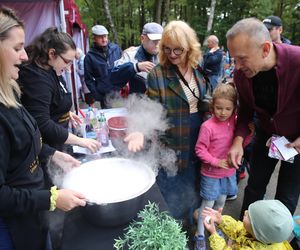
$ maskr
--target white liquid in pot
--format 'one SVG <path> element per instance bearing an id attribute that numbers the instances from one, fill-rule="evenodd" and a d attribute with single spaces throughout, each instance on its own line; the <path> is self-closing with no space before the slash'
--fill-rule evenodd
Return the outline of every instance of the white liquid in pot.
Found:
<path id="1" fill-rule="evenodd" d="M 75 190 L 85 195 L 88 201 L 100 204 L 110 203 L 124 201 L 138 196 L 149 190 L 155 181 L 155 176 L 153 171 L 146 165 L 142 163 L 126 159 L 118 158 L 108 158 L 106 159 L 95 160 L 83 164 L 78 168 L 74 169 L 65 176 L 63 183 L 63 188 Z"/>

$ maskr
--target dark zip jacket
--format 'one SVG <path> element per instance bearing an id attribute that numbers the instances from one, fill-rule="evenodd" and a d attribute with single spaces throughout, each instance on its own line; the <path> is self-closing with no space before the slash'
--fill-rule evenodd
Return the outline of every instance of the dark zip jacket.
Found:
<path id="1" fill-rule="evenodd" d="M 110 82 L 110 72 L 114 65 L 114 61 L 118 60 L 122 56 L 122 51 L 120 47 L 116 44 L 109 42 L 106 49 L 104 49 L 94 44 L 92 46 L 86 55 L 84 61 L 84 74 L 85 82 L 87 86 L 95 100 L 99 101 L 104 100 L 106 94 L 110 93 L 112 91 L 119 90 L 119 88 L 114 86 Z"/>

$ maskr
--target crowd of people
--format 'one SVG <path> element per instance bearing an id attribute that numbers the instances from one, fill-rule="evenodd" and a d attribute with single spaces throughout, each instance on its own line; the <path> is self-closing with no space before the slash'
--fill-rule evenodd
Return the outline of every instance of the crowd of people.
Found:
<path id="1" fill-rule="evenodd" d="M 184 21 L 171 21 L 163 27 L 157 23 L 151 22 L 144 25 L 140 36 L 141 44 L 122 51 L 118 45 L 109 41 L 107 28 L 98 24 L 92 27 L 93 44 L 87 54 L 77 50 L 75 44 L 70 36 L 54 27 L 48 28 L 24 49 L 24 25 L 11 9 L 0 8 L 0 136 L 2 140 L 0 150 L 0 249 L 12 250 L 27 249 L 51 249 L 52 243 L 45 217 L 48 212 L 57 209 L 68 211 L 78 206 L 85 206 L 86 201 L 83 195 L 72 190 L 60 189 L 53 185 L 44 170 L 48 160 L 63 168 L 80 166 L 80 162 L 71 156 L 67 145 L 80 145 L 95 153 L 101 146 L 96 140 L 77 137 L 68 130 L 69 124 L 78 125 L 83 121 L 71 111 L 72 99 L 62 76 L 76 58 L 78 62 L 78 73 L 85 87 L 89 106 L 96 101 L 100 102 L 101 108 L 109 108 L 108 96 L 114 92 L 119 93 L 124 86 L 129 86 L 129 93 L 144 95 L 158 102 L 164 107 L 170 127 L 164 134 L 159 134 L 157 138 L 163 146 L 170 148 L 176 153 L 177 175 L 170 175 L 162 162 L 156 180 L 172 216 L 183 223 L 184 229 L 190 232 L 196 222 L 197 227 L 192 238 L 194 250 L 205 250 L 207 242 L 205 229 L 210 233 L 209 240 L 211 249 L 268 249 L 292 249 L 288 241 L 293 230 L 299 229 L 299 223 L 291 217 L 297 207 L 300 190 L 300 154 L 288 161 L 282 160 L 274 200 L 264 200 L 266 189 L 278 160 L 270 157 L 268 140 L 274 135 L 286 137 L 289 141 L 286 148 L 294 148 L 300 153 L 300 111 L 298 103 L 300 92 L 300 73 L 296 70 L 300 65 L 300 47 L 291 45 L 290 41 L 282 36 L 282 22 L 279 17 L 270 16 L 262 21 L 252 18 L 241 19 L 229 29 L 226 35 L 228 52 L 219 47 L 219 38 L 213 35 L 207 37 L 208 50 L 202 55 L 201 46 L 194 29 Z M 237 171 L 242 164 L 246 145 L 251 146 L 251 153 L 247 155 L 247 166 L 250 170 L 241 211 L 242 222 L 221 214 L 227 198 L 237 194 Z M 130 151 L 142 150 L 145 138 L 138 130 L 125 138 Z M 202 111 L 207 92 L 207 86 L 212 86 L 213 91 L 209 108 L 210 115 L 208 119 Z"/>

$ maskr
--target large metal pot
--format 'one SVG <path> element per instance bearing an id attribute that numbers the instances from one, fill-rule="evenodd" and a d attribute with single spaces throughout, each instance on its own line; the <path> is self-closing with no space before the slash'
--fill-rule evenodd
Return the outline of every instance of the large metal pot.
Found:
<path id="1" fill-rule="evenodd" d="M 120 158 L 108 158 L 91 161 L 83 164 L 78 168 L 75 168 L 66 175 L 63 181 L 63 187 L 75 190 L 85 195 L 88 201 L 86 206 L 81 208 L 83 216 L 92 224 L 99 226 L 117 226 L 127 223 L 134 218 L 142 207 L 145 193 L 151 188 L 155 181 L 155 176 L 154 172 L 150 167 L 143 163 L 132 160 Z"/>

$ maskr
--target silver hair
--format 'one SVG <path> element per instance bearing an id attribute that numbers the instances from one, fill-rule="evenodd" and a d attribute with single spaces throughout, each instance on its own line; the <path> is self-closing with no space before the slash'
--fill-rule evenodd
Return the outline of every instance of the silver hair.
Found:
<path id="1" fill-rule="evenodd" d="M 267 41 L 272 42 L 269 32 L 265 25 L 259 20 L 255 18 L 248 18 L 240 20 L 236 23 L 227 31 L 226 36 L 227 40 L 230 40 L 236 37 L 237 35 L 244 34 L 246 35 L 259 45 L 263 42 Z"/>
<path id="2" fill-rule="evenodd" d="M 207 40 L 210 40 L 216 44 L 219 44 L 219 40 L 217 36 L 213 35 L 210 35 Z"/>

